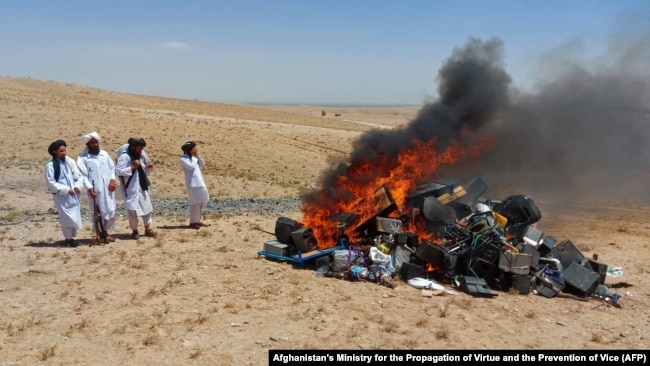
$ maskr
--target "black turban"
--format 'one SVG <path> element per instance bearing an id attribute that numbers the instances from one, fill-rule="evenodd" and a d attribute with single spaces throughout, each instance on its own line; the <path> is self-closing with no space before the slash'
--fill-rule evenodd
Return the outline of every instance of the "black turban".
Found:
<path id="1" fill-rule="evenodd" d="M 129 138 L 128 143 L 131 146 L 140 146 L 145 147 L 146 145 L 144 138 Z"/>
<path id="2" fill-rule="evenodd" d="M 188 154 L 192 151 L 191 150 L 196 146 L 196 143 L 192 141 L 189 141 L 182 145 L 181 150 Z"/>
<path id="3" fill-rule="evenodd" d="M 66 142 L 63 140 L 57 140 L 50 144 L 50 145 L 48 148 L 48 153 L 53 157 L 57 156 L 56 155 L 56 151 L 62 146 L 67 146 Z"/>

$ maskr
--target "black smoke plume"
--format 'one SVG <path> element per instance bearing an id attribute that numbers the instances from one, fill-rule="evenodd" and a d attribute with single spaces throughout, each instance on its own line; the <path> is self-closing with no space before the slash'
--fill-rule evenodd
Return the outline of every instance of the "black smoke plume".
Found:
<path id="1" fill-rule="evenodd" d="M 646 35 L 615 40 L 613 47 L 597 62 L 581 63 L 567 57 L 574 45 L 570 44 L 547 56 L 540 65 L 539 80 L 532 91 L 523 91 L 513 87 L 510 75 L 505 71 L 503 42 L 495 38 L 486 41 L 471 39 L 463 46 L 455 49 L 440 69 L 438 76 L 438 99 L 422 107 L 415 119 L 403 127 L 390 130 L 375 130 L 362 135 L 354 144 L 350 156 L 322 175 L 320 191 L 306 194 L 303 198 L 305 203 L 346 200 L 349 193 L 334 185 L 335 180 L 356 165 L 370 163 L 381 157 L 396 157 L 400 151 L 411 146 L 415 140 L 426 141 L 436 139 L 441 150 L 454 139 L 471 147 L 471 142 L 462 131 L 491 136 L 494 145 L 483 150 L 478 159 L 468 159 L 440 170 L 434 180 L 447 183 L 461 184 L 479 176 L 489 185 L 488 194 L 497 199 L 509 194 L 522 193 L 545 200 L 566 203 L 589 203 L 620 200 L 630 203 L 641 203 L 650 199 L 648 186 L 650 174 L 650 80 L 647 67 L 650 63 L 650 38 Z M 390 172 L 375 171 L 371 176 L 356 176 L 361 180 L 386 175 Z"/>

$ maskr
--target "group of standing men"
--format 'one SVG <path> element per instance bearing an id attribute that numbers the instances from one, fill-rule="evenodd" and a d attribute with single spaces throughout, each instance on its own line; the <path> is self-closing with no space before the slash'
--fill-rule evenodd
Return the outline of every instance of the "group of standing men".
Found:
<path id="1" fill-rule="evenodd" d="M 63 140 L 54 141 L 47 149 L 52 158 L 45 166 L 45 177 L 48 191 L 52 194 L 66 246 L 75 247 L 79 244 L 75 240 L 77 232 L 82 226 L 80 200 L 81 189 L 86 189 L 91 210 L 101 217 L 101 223 L 95 221 L 94 225 L 101 225 L 104 242 L 114 242 L 115 238 L 108 233 L 115 230 L 116 196 L 116 180 L 119 179 L 124 202 L 127 213 L 132 239 L 138 239 L 140 235 L 138 230 L 139 218 L 143 219 L 144 235 L 148 237 L 156 237 L 153 228 L 153 207 L 151 197 L 149 176 L 154 165 L 144 151 L 147 142 L 142 138 L 130 138 L 127 143 L 118 148 L 116 164 L 106 151 L 100 148 L 101 137 L 95 131 L 81 137 L 86 146 L 76 161 L 67 156 L 67 143 Z M 206 225 L 201 220 L 202 210 L 209 197 L 201 170 L 205 163 L 199 155 L 195 142 L 187 142 L 181 148 L 184 154 L 181 158 L 181 166 L 185 174 L 190 203 L 190 228 L 197 229 Z"/>

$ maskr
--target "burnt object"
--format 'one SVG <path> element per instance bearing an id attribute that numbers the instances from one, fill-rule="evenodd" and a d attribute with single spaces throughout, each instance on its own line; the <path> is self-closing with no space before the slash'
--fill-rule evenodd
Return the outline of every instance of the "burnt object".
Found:
<path id="1" fill-rule="evenodd" d="M 374 236 L 378 233 L 377 229 L 378 223 L 377 217 L 385 217 L 397 210 L 397 206 L 393 200 L 387 187 L 383 185 L 374 192 L 374 196 L 373 205 L 376 209 L 376 213 L 366 221 L 362 223 L 355 229 L 356 233 L 361 234 L 365 233 L 366 236 Z"/>
<path id="2" fill-rule="evenodd" d="M 465 192 L 465 196 L 461 200 L 467 203 L 472 204 L 478 202 L 479 198 L 486 192 L 488 187 L 486 183 L 479 177 L 472 180 L 466 184 L 463 185 Z"/>
<path id="3" fill-rule="evenodd" d="M 552 236 L 546 236 L 541 242 L 538 248 L 537 249 L 540 255 L 540 257 L 546 257 L 548 254 L 554 247 L 557 243 L 557 240 Z"/>
<path id="4" fill-rule="evenodd" d="M 474 251 L 474 255 L 469 262 L 469 271 L 475 276 L 483 278 L 488 282 L 493 282 L 499 272 L 498 262 L 501 249 L 493 244 L 489 243 L 481 246 Z"/>
<path id="5" fill-rule="evenodd" d="M 577 262 L 572 262 L 568 267 L 564 269 L 562 274 L 567 286 L 567 290 L 585 296 L 590 295 L 599 283 L 599 274 L 581 265 Z"/>
<path id="6" fill-rule="evenodd" d="M 293 243 L 297 250 L 303 253 L 310 252 L 318 248 L 316 239 L 311 228 L 304 227 L 297 230 L 293 231 L 291 235 Z"/>
<path id="7" fill-rule="evenodd" d="M 315 261 L 315 267 L 317 268 L 321 268 L 322 266 L 326 266 L 329 268 L 333 261 L 332 258 L 333 257 L 331 253 L 330 254 L 316 258 Z"/>
<path id="8" fill-rule="evenodd" d="M 514 274 L 510 276 L 510 288 L 516 291 L 520 294 L 523 295 L 529 294 L 531 290 L 531 277 L 527 275 L 516 275 Z"/>
<path id="9" fill-rule="evenodd" d="M 563 268 L 567 268 L 572 262 L 576 262 L 581 263 L 585 258 L 581 251 L 569 240 L 567 239 L 556 245 L 547 255 L 548 258 L 554 258 L 559 260 Z"/>
<path id="10" fill-rule="evenodd" d="M 396 219 L 381 217 L 376 217 L 377 226 L 376 228 L 377 232 L 395 234 L 401 231 L 402 227 L 402 221 Z"/>
<path id="11" fill-rule="evenodd" d="M 531 246 L 535 248 L 539 247 L 543 239 L 543 232 L 532 225 L 529 225 L 525 230 L 522 239 L 525 245 Z"/>
<path id="12" fill-rule="evenodd" d="M 406 197 L 407 202 L 411 207 L 420 208 L 422 207 L 426 198 L 431 197 L 436 197 L 440 196 L 445 193 L 451 193 L 454 187 L 449 185 L 433 182 L 417 186 L 415 191 L 410 195 Z"/>
<path id="13" fill-rule="evenodd" d="M 456 280 L 456 284 L 458 288 L 462 291 L 467 293 L 473 296 L 482 297 L 491 297 L 496 296 L 496 293 L 492 292 L 483 278 L 467 276 L 463 276 Z"/>
<path id="14" fill-rule="evenodd" d="M 506 273 L 521 275 L 525 275 L 529 274 L 531 266 L 531 261 L 532 257 L 530 254 L 520 253 L 516 253 L 509 251 L 501 251 L 499 257 L 498 265 L 500 270 Z"/>
<path id="15" fill-rule="evenodd" d="M 415 253 L 417 257 L 435 267 L 442 268 L 445 264 L 445 262 L 448 262 L 449 252 L 443 247 L 439 245 L 432 243 L 428 241 L 423 241 L 417 248 Z"/>
<path id="16" fill-rule="evenodd" d="M 451 252 L 447 248 L 430 242 L 425 240 L 418 247 L 415 252 L 416 257 L 436 268 L 444 278 L 452 278 L 460 272 L 458 266 L 459 262 L 458 259 L 458 255 Z"/>
<path id="17" fill-rule="evenodd" d="M 359 220 L 359 216 L 358 214 L 350 213 L 338 213 L 340 214 L 335 214 L 332 218 L 333 220 L 337 222 L 342 229 L 344 229 L 350 226 L 355 223 Z"/>
<path id="18" fill-rule="evenodd" d="M 518 194 L 509 196 L 494 205 L 493 211 L 507 218 L 508 222 L 505 229 L 514 236 L 517 242 L 521 239 L 526 228 L 531 225 L 539 221 L 542 217 L 541 212 L 538 207 L 532 199 L 526 195 L 522 194 Z"/>
<path id="19" fill-rule="evenodd" d="M 420 277 L 424 277 L 425 275 L 423 272 L 422 265 L 418 263 L 403 262 L 400 271 L 400 276 L 403 281 L 407 281 L 413 278 Z"/>
<path id="20" fill-rule="evenodd" d="M 445 205 L 441 202 L 435 197 L 429 197 L 424 200 L 422 208 L 422 213 L 425 218 L 427 223 L 434 224 L 452 225 L 455 224 L 457 218 L 455 210 L 452 207 Z"/>
<path id="21" fill-rule="evenodd" d="M 276 238 L 279 242 L 287 244 L 294 245 L 292 237 L 292 233 L 302 227 L 300 223 L 294 220 L 287 217 L 280 217 L 276 220 L 275 231 Z"/>
<path id="22" fill-rule="evenodd" d="M 457 218 L 463 218 L 471 215 L 475 212 L 474 211 L 471 205 L 465 202 L 459 200 L 457 201 L 453 201 L 447 204 L 447 206 L 451 207 L 454 211 Z"/>
<path id="23" fill-rule="evenodd" d="M 535 281 L 534 282 L 535 291 L 542 296 L 549 298 L 556 296 L 560 291 L 564 290 L 566 285 L 562 273 L 563 268 L 558 259 L 543 257 L 539 259 L 541 268 L 536 272 L 533 273 Z"/>
<path id="24" fill-rule="evenodd" d="M 530 255 L 531 257 L 531 262 L 530 264 L 531 270 L 535 271 L 539 269 L 539 262 L 540 254 L 536 249 L 529 245 L 525 245 L 521 251 L 521 253 Z"/>
<path id="25" fill-rule="evenodd" d="M 417 233 L 407 232 L 402 232 L 404 233 L 399 233 L 395 234 L 395 241 L 396 245 L 404 245 L 411 248 L 416 248 L 419 242 Z"/>
<path id="26" fill-rule="evenodd" d="M 586 267 L 590 269 L 599 274 L 599 281 L 598 279 L 599 284 L 604 284 L 606 279 L 607 273 L 608 265 L 597 261 L 592 259 L 588 259 L 582 264 Z"/>

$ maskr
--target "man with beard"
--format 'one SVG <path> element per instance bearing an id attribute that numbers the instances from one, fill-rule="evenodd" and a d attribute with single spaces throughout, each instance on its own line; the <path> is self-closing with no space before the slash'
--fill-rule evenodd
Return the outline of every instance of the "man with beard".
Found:
<path id="1" fill-rule="evenodd" d="M 189 198 L 190 210 L 189 215 L 190 221 L 189 228 L 198 229 L 203 226 L 209 226 L 201 221 L 203 207 L 209 201 L 209 195 L 202 174 L 201 169 L 205 164 L 198 152 L 195 142 L 189 141 L 182 145 L 181 149 L 184 153 L 180 159 L 180 163 L 185 175 L 186 188 L 188 193 Z"/>
<path id="2" fill-rule="evenodd" d="M 45 167 L 45 178 L 48 191 L 52 193 L 55 206 L 57 210 L 59 222 L 65 240 L 64 242 L 66 246 L 75 247 L 79 244 L 74 240 L 77 232 L 82 226 L 80 207 L 80 190 L 83 186 L 83 180 L 81 175 L 74 160 L 67 156 L 67 143 L 63 140 L 57 140 L 50 144 L 48 148 L 48 153 L 52 156 L 52 160 L 47 163 Z"/>
<path id="3" fill-rule="evenodd" d="M 118 149 L 118 156 L 115 171 L 120 180 L 121 184 L 123 197 L 128 214 L 129 224 L 132 231 L 131 237 L 134 239 L 139 239 L 138 225 L 139 217 L 142 217 L 145 230 L 145 236 L 154 237 L 155 233 L 151 227 L 153 209 L 150 192 L 150 183 L 148 177 L 150 175 L 153 165 L 143 151 L 146 144 L 144 138 L 130 138 L 127 144 Z"/>
<path id="4" fill-rule="evenodd" d="M 103 230 L 102 237 L 105 243 L 114 242 L 115 238 L 107 233 L 115 229 L 115 212 L 116 208 L 115 191 L 116 186 L 115 165 L 113 160 L 107 152 L 100 149 L 99 145 L 101 138 L 96 131 L 89 134 L 82 136 L 81 140 L 86 144 L 86 149 L 84 149 L 77 159 L 77 165 L 83 177 L 83 183 L 88 193 L 91 213 L 93 212 L 96 204 L 101 217 Z M 94 227 L 96 233 L 98 228 Z"/>

